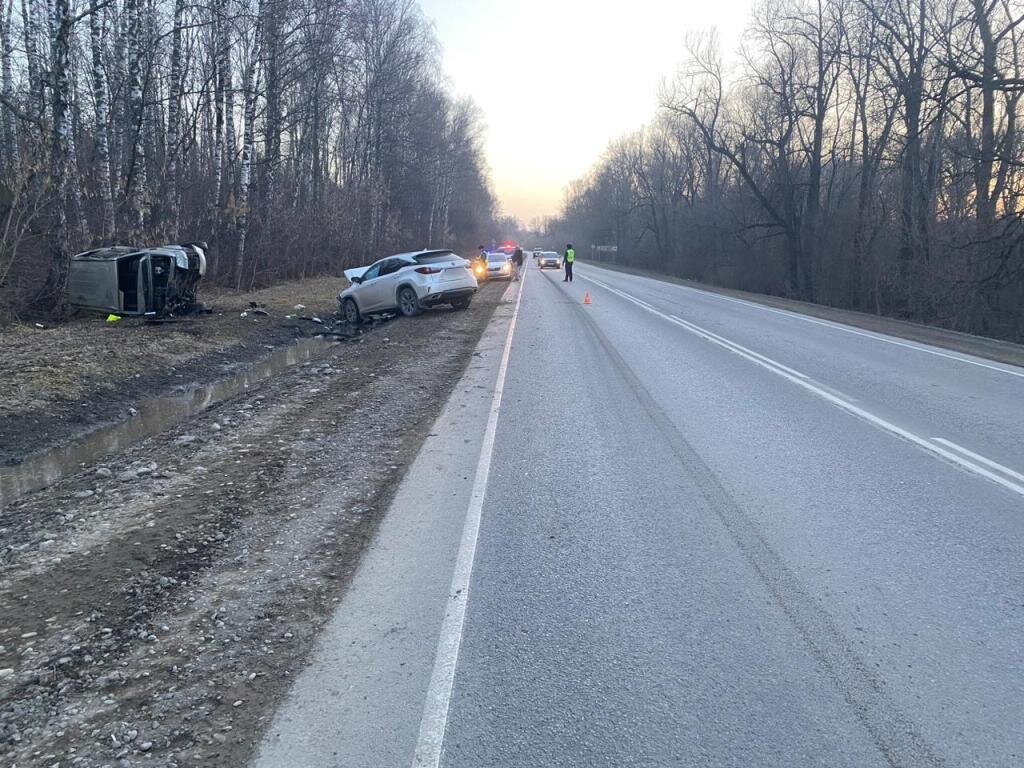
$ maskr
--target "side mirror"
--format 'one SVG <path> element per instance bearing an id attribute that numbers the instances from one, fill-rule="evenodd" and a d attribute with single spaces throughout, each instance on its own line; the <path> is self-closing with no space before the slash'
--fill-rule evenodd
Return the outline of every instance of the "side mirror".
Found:
<path id="1" fill-rule="evenodd" d="M 351 279 L 352 283 L 356 284 L 360 284 L 363 282 L 363 278 L 360 276 L 356 276 Z"/>

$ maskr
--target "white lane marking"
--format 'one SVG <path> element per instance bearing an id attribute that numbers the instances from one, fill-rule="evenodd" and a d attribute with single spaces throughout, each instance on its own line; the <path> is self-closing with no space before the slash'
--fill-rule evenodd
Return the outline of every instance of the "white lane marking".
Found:
<path id="1" fill-rule="evenodd" d="M 966 456 L 991 468 L 1008 476 L 1024 483 L 1024 474 L 1018 472 L 972 451 L 944 438 L 936 437 L 933 440 Z"/>
<path id="2" fill-rule="evenodd" d="M 806 379 L 806 375 L 762 355 L 710 331 L 691 324 L 675 315 L 670 315 L 661 312 L 649 304 L 637 298 L 622 292 L 592 277 L 587 277 L 590 281 L 602 287 L 627 299 L 648 311 L 658 315 L 665 319 L 694 331 L 710 340 L 718 343 L 745 357 L 766 361 L 781 368 L 792 375 Z"/>
<path id="3" fill-rule="evenodd" d="M 752 356 L 776 366 L 795 376 L 805 379 L 809 378 L 804 374 L 769 358 L 768 358 L 741 345 L 693 324 L 675 315 L 671 315 L 670 319 L 677 323 L 687 327 L 699 334 L 706 337 L 710 340 L 718 341 L 745 356 Z"/>
<path id="4" fill-rule="evenodd" d="M 807 377 L 784 366 L 765 356 L 754 353 L 722 337 L 717 337 L 699 326 L 672 316 L 650 307 L 644 307 L 648 311 L 715 344 L 740 355 L 768 370 L 815 394 L 841 409 L 866 421 L 881 429 L 904 439 L 967 470 L 992 481 L 1024 497 L 1024 486 L 987 469 L 985 465 L 1006 469 L 986 458 L 966 453 L 962 456 L 871 413 L 811 382 Z M 590 276 L 584 278 L 641 307 L 641 302 L 629 294 L 606 285 Z"/>
<path id="5" fill-rule="evenodd" d="M 495 440 L 495 436 L 514 333 L 519 313 L 526 277 L 524 273 L 520 286 L 499 367 L 495 389 L 482 443 L 472 490 L 448 596 L 449 607 L 445 614 L 438 642 L 432 674 L 426 697 L 413 763 L 416 768 L 438 768 L 441 757 L 454 678 L 461 644 L 470 583 Z"/>
<path id="6" fill-rule="evenodd" d="M 793 319 L 800 320 L 847 333 L 902 347 L 999 372 L 1024 379 L 1024 372 L 936 349 L 926 346 L 907 342 L 879 334 L 857 329 L 837 323 L 807 316 L 800 313 L 774 308 L 751 301 L 728 296 L 688 286 L 656 281 L 663 285 L 675 287 L 701 294 L 710 298 L 734 302 L 748 307 L 781 315 Z M 646 278 L 653 280 L 657 278 Z"/>

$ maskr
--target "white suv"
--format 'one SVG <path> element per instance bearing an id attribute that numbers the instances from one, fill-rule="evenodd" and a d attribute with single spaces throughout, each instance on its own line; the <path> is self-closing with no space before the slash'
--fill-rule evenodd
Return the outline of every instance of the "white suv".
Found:
<path id="1" fill-rule="evenodd" d="M 397 311 L 408 317 L 419 314 L 423 308 L 441 304 L 449 304 L 457 310 L 467 309 L 479 285 L 472 273 L 470 262 L 447 250 L 429 250 L 395 255 L 382 259 L 367 267 L 345 270 L 345 275 L 352 284 L 338 295 L 338 299 L 343 315 L 350 324 L 358 324 L 365 315 Z"/>

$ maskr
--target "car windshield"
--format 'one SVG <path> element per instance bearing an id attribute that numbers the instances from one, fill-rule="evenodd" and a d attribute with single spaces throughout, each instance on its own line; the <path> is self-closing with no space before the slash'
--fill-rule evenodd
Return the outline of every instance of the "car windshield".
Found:
<path id="1" fill-rule="evenodd" d="M 508 261 L 508 257 L 502 253 L 494 253 L 490 254 L 489 253 L 487 258 L 489 262 L 496 263 L 503 263 Z"/>

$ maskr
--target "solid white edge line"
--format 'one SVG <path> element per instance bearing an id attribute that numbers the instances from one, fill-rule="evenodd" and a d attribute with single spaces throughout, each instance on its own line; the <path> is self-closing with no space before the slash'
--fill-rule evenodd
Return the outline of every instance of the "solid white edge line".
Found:
<path id="1" fill-rule="evenodd" d="M 438 768 L 441 759 L 452 689 L 461 643 L 470 583 L 493 452 L 496 430 L 513 340 L 526 278 L 524 271 L 498 371 L 494 394 L 483 438 L 472 490 L 448 596 L 448 605 L 441 628 L 431 678 L 426 697 L 412 765 L 418 768 Z"/>
<path id="2" fill-rule="evenodd" d="M 1024 482 L 1024 474 L 1018 472 L 972 451 L 944 438 L 936 437 L 933 440 L 993 469 L 1017 480 Z"/>
<path id="3" fill-rule="evenodd" d="M 965 469 L 992 481 L 1024 497 L 1024 487 L 965 458 L 867 411 L 809 381 L 806 376 L 795 371 L 791 373 L 784 366 L 765 356 L 752 353 L 722 337 L 717 338 L 698 326 L 687 321 L 681 321 L 656 309 L 645 307 L 648 311 L 721 347 L 738 354 L 768 370 L 817 395 L 836 406 L 884 430 L 902 438 Z M 640 302 L 629 294 L 606 285 L 590 277 L 585 278 L 639 306 Z M 996 463 L 975 454 L 982 463 L 991 465 Z"/>
<path id="4" fill-rule="evenodd" d="M 921 344 L 912 343 L 893 338 L 883 334 L 865 331 L 847 326 L 840 323 L 812 317 L 794 311 L 790 311 L 768 306 L 752 301 L 724 295 L 690 286 L 660 281 L 655 278 L 646 278 L 664 285 L 691 291 L 710 298 L 733 302 L 755 309 L 775 313 L 792 319 L 804 321 L 843 332 L 910 349 L 1014 376 L 1020 378 L 1024 378 L 1024 372 L 974 359 L 963 355 L 950 353 Z M 644 277 L 639 275 L 630 275 L 634 277 Z"/>

